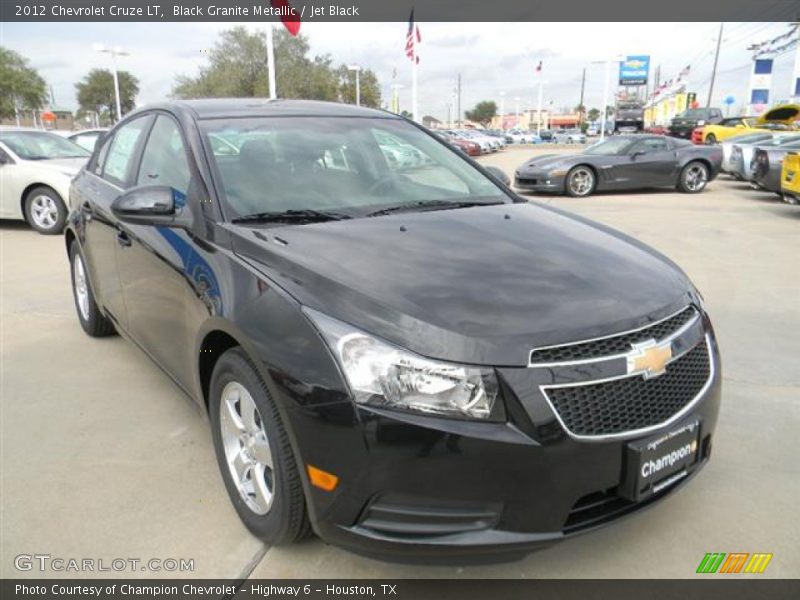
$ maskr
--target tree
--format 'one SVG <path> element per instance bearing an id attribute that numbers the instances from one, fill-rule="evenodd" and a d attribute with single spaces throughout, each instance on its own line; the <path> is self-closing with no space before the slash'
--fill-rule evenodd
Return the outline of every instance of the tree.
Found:
<path id="1" fill-rule="evenodd" d="M 116 109 L 116 97 L 112 73 L 108 70 L 102 69 L 93 69 L 79 82 L 75 84 L 79 106 L 79 112 L 95 111 L 103 118 L 113 123 L 117 120 Z M 121 108 L 123 115 L 135 108 L 135 98 L 139 91 L 139 82 L 136 77 L 125 71 L 119 71 L 118 74 Z"/>
<path id="2" fill-rule="evenodd" d="M 374 108 L 380 108 L 381 102 L 380 87 L 377 77 L 373 71 L 368 69 L 362 69 L 359 74 L 360 94 L 360 105 Z M 339 82 L 339 97 L 340 101 L 347 103 L 355 104 L 356 98 L 356 92 L 355 73 L 348 70 L 347 65 L 341 65 L 337 71 Z"/>
<path id="3" fill-rule="evenodd" d="M 19 114 L 24 110 L 40 109 L 45 104 L 47 96 L 46 83 L 36 70 L 29 66 L 28 61 L 18 54 L 8 49 L 0 47 L 0 118 L 15 117 L 19 118 Z"/>
<path id="4" fill-rule="evenodd" d="M 269 96 L 266 63 L 266 35 L 262 32 L 252 33 L 243 27 L 236 27 L 222 32 L 219 40 L 210 51 L 208 64 L 202 68 L 196 77 L 182 76 L 177 78 L 172 94 L 180 98 L 225 97 L 265 97 Z M 353 75 L 349 73 L 344 65 L 334 67 L 330 55 L 310 56 L 310 46 L 306 35 L 292 36 L 286 31 L 275 31 L 274 40 L 276 75 L 276 84 L 279 97 L 351 102 L 355 103 L 355 85 Z M 368 69 L 360 73 L 361 85 L 361 104 L 368 106 L 380 107 L 380 86 L 374 73 Z"/>
<path id="5" fill-rule="evenodd" d="M 475 107 L 471 110 L 466 111 L 465 115 L 467 119 L 481 124 L 481 125 L 486 126 L 490 123 L 492 119 L 497 113 L 497 104 L 493 101 L 482 101 L 477 103 Z"/>
<path id="6" fill-rule="evenodd" d="M 587 115 L 587 119 L 592 122 L 596 121 L 599 119 L 600 115 L 600 110 L 596 108 L 593 108 L 588 111 Z"/>

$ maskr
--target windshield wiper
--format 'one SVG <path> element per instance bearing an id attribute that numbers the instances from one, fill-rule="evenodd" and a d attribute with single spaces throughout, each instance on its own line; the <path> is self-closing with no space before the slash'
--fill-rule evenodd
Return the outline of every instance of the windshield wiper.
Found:
<path id="1" fill-rule="evenodd" d="M 249 223 L 290 222 L 317 222 L 332 221 L 352 218 L 348 215 L 339 213 L 315 210 L 313 209 L 290 209 L 283 211 L 270 211 L 252 214 L 234 218 L 230 221 L 233 223 Z"/>
<path id="2" fill-rule="evenodd" d="M 369 217 L 386 215 L 395 213 L 434 210 L 440 210 L 462 208 L 477 206 L 485 206 L 501 204 L 504 202 L 468 201 L 434 200 L 425 200 L 411 203 L 407 203 L 391 206 L 372 212 L 365 214 Z"/>

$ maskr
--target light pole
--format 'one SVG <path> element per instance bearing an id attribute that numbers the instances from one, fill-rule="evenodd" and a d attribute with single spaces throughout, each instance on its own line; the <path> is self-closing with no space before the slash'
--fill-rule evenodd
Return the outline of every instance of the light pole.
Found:
<path id="1" fill-rule="evenodd" d="M 360 73 L 361 67 L 358 65 L 348 65 L 347 70 L 355 72 L 356 82 L 356 106 L 360 106 Z"/>
<path id="2" fill-rule="evenodd" d="M 94 44 L 93 49 L 98 52 L 110 54 L 111 58 L 113 71 L 112 70 L 115 93 L 116 105 L 116 121 L 120 120 L 122 116 L 121 111 L 121 105 L 119 83 L 116 59 L 117 56 L 129 56 L 129 53 L 125 52 L 118 46 L 111 48 L 107 47 L 102 44 Z"/>
<path id="3" fill-rule="evenodd" d="M 537 136 L 540 136 L 541 131 L 542 119 L 542 104 L 543 86 L 546 82 L 540 79 L 537 81 L 538 85 L 538 94 L 537 117 Z"/>
<path id="4" fill-rule="evenodd" d="M 505 92 L 501 90 L 500 95 L 500 119 L 501 117 L 500 125 L 500 129 L 503 130 L 505 129 L 504 124 L 504 106 Z"/>
<path id="5" fill-rule="evenodd" d="M 605 76 L 603 98 L 603 108 L 601 126 L 600 141 L 604 140 L 605 135 L 608 105 L 608 96 L 610 84 L 609 80 L 610 76 L 610 67 L 613 62 L 619 62 L 623 59 L 620 55 L 607 60 L 596 61 L 592 61 L 592 64 L 605 63 Z"/>

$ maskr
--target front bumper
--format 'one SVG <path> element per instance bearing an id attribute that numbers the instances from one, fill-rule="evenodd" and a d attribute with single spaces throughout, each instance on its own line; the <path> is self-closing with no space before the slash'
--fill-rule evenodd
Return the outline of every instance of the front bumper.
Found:
<path id="1" fill-rule="evenodd" d="M 635 438 L 584 440 L 568 434 L 541 391 L 543 371 L 529 368 L 497 368 L 505 404 L 506 422 L 485 423 L 430 417 L 377 409 L 357 408 L 351 423 L 346 417 L 315 418 L 307 408 L 292 411 L 292 430 L 298 433 L 301 460 L 338 475 L 341 483 L 334 493 L 306 486 L 313 528 L 325 541 L 374 558 L 407 562 L 489 562 L 510 560 L 563 539 L 592 530 L 649 507 L 684 485 L 708 462 L 720 403 L 721 377 L 717 347 L 708 324 L 712 369 L 706 387 L 682 419 L 698 419 L 701 426 L 697 459 L 682 478 L 640 501 L 627 500 L 630 443 L 673 430 L 674 422 Z"/>
<path id="2" fill-rule="evenodd" d="M 669 135 L 685 139 L 691 139 L 692 133 L 696 126 L 670 126 L 668 129 Z"/>
<path id="3" fill-rule="evenodd" d="M 514 179 L 514 187 L 521 191 L 552 193 L 562 193 L 565 189 L 565 185 L 566 175 L 552 175 L 550 171 L 524 170 L 526 171 L 516 171 Z"/>

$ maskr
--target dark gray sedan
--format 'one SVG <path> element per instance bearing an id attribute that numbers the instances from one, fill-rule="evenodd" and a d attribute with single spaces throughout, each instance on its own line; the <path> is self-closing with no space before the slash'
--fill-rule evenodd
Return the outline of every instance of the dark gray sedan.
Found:
<path id="1" fill-rule="evenodd" d="M 597 190 L 616 190 L 655 187 L 675 187 L 685 193 L 701 192 L 720 171 L 723 151 L 718 147 L 697 146 L 685 141 L 657 135 L 631 135 L 613 137 L 597 143 L 578 154 L 555 154 L 539 156 L 528 161 L 516 170 L 514 182 L 516 188 L 521 191 L 561 193 L 576 197 L 585 197 Z"/>

